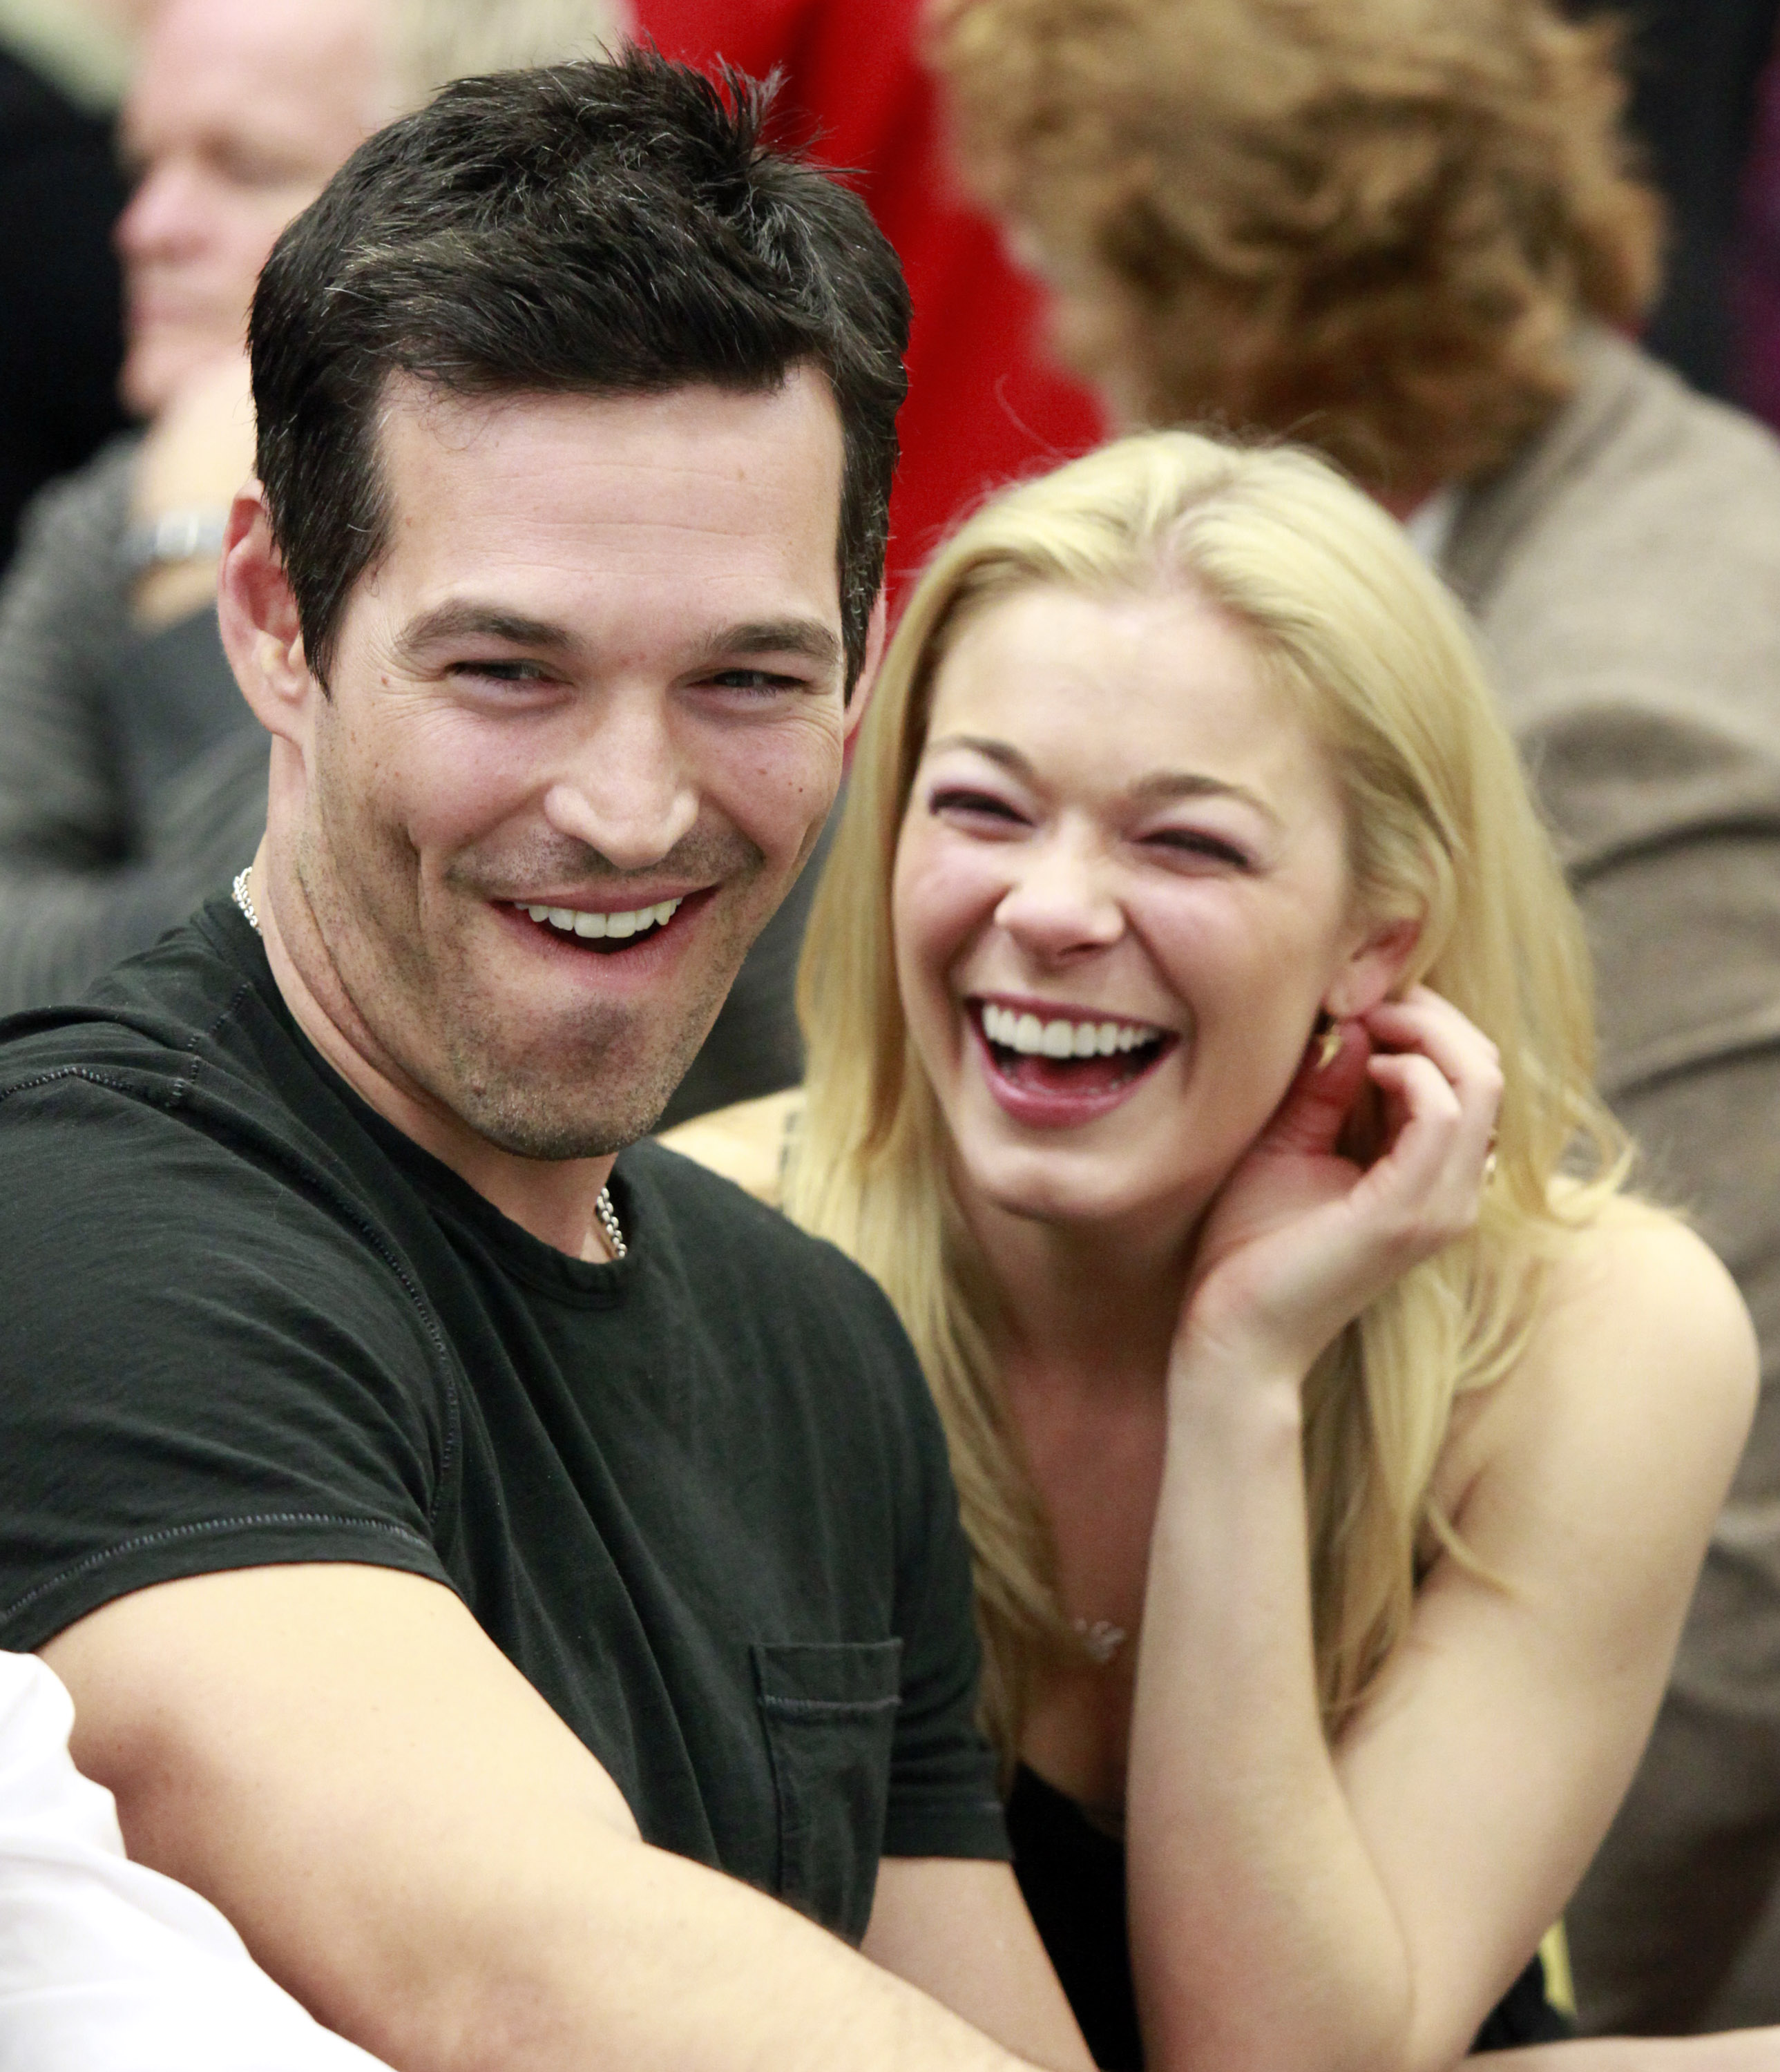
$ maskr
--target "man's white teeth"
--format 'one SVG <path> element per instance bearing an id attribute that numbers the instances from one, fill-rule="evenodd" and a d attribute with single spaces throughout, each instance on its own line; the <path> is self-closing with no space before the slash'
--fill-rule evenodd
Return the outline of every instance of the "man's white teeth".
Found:
<path id="1" fill-rule="evenodd" d="M 614 913 L 594 912 L 526 903 L 522 908 L 534 922 L 545 923 L 561 931 L 586 938 L 627 937 L 668 922 L 682 902 L 677 897 L 643 909 Z"/>
<path id="2" fill-rule="evenodd" d="M 1038 1016 L 989 1003 L 981 1009 L 984 1033 L 991 1042 L 1025 1054 L 1039 1054 L 1057 1059 L 1115 1054 L 1157 1039 L 1165 1032 L 1151 1026 L 1119 1022 L 1076 1022 L 1059 1019 L 1042 1022 Z"/>

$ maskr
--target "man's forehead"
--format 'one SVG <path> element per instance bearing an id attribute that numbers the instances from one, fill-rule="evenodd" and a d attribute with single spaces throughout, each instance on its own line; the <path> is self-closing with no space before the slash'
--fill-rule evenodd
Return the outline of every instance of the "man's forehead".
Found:
<path id="1" fill-rule="evenodd" d="M 269 121 L 281 130 L 321 118 L 349 129 L 348 144 L 392 113 L 388 43 L 388 0 L 165 0 L 150 21 L 137 78 L 122 103 L 121 125 L 126 136 L 191 121 L 247 133 Z"/>
<path id="2" fill-rule="evenodd" d="M 389 508 L 389 549 L 366 581 L 407 614 L 434 613 L 450 594 L 500 595 L 555 620 L 590 579 L 662 586 L 686 598 L 687 607 L 722 619 L 763 615 L 749 599 L 775 598 L 764 616 L 815 613 L 838 626 L 837 541 L 844 447 L 840 420 L 828 383 L 818 371 L 797 368 L 771 388 L 737 390 L 700 382 L 642 396 L 527 391 L 466 397 L 402 376 L 390 380 L 377 415 L 376 458 Z"/>
<path id="3" fill-rule="evenodd" d="M 387 377 L 376 411 L 380 438 L 404 434 L 464 451 L 533 427 L 552 437 L 568 434 L 622 450 L 637 444 L 672 447 L 686 438 L 776 443 L 792 421 L 806 421 L 813 436 L 830 433 L 835 460 L 841 457 L 842 434 L 839 410 L 829 384 L 820 368 L 799 362 L 775 380 L 743 386 L 698 380 L 632 393 L 591 387 L 495 387 L 467 392 L 398 370 Z"/>

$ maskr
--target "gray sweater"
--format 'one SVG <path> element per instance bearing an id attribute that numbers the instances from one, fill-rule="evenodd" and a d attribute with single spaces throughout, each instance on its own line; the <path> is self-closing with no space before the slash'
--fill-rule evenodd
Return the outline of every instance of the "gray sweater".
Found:
<path id="1" fill-rule="evenodd" d="M 1584 2010 L 1614 2027 L 1713 2018 L 1780 2020 L 1780 1967 L 1769 1962 L 1766 2001 L 1716 2004 L 1711 1996 L 1770 1889 L 1780 1893 L 1780 445 L 1749 418 L 1696 396 L 1647 357 L 1608 332 L 1589 331 L 1581 341 L 1582 385 L 1572 402 L 1506 472 L 1466 496 L 1444 557 L 1444 572 L 1477 614 L 1508 718 L 1580 900 L 1596 963 L 1602 1090 L 1644 1149 L 1646 1188 L 1689 1214 L 1736 1276 L 1762 1338 L 1764 1387 L 1756 1429 L 1711 1549 L 1646 1768 L 1568 1918 Z M 1757 1848 L 1743 1918 L 1713 1914 L 1701 1893 L 1729 1893 L 1726 1850 Z"/>
<path id="2" fill-rule="evenodd" d="M 146 638 L 132 626 L 121 555 L 137 441 L 125 438 L 38 497 L 28 515 L 19 552 L 0 589 L 0 1013 L 72 997 L 117 958 L 146 947 L 218 889 L 253 855 L 265 821 L 267 740 L 240 697 L 223 656 L 212 610 Z"/>

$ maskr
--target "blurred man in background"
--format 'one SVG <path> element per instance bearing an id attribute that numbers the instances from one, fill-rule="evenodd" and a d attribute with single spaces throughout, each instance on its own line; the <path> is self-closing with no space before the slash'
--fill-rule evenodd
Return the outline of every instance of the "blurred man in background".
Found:
<path id="1" fill-rule="evenodd" d="M 121 148 L 137 183 L 116 232 L 127 289 L 122 397 L 147 430 L 116 442 L 40 500 L 0 598 L 0 1012 L 70 997 L 116 959 L 146 945 L 230 876 L 257 843 L 265 811 L 265 746 L 221 656 L 212 602 L 222 518 L 253 456 L 242 338 L 249 297 L 272 241 L 363 137 L 451 76 L 586 53 L 610 35 L 615 18 L 607 0 L 162 0 L 148 11 L 120 120 Z"/>
<path id="2" fill-rule="evenodd" d="M 1780 449 L 1754 422 L 1692 393 L 1629 342 L 1657 286 L 1658 205 L 1626 173 L 1612 30 L 1576 25 L 1537 0 L 956 0 L 942 11 L 939 51 L 970 171 L 1050 283 L 1058 339 L 1126 423 L 1216 419 L 1322 446 L 1398 513 L 1479 618 L 1503 701 L 1579 894 L 1597 963 L 1603 1090 L 1649 1155 L 1649 1187 L 1690 1211 L 1737 1276 L 1762 1334 L 1767 1388 L 1748 1457 L 1716 1536 L 1645 1767 L 1568 1917 L 1584 2021 L 1600 2029 L 1725 2027 L 1780 2018 L 1780 1207 L 1773 1147 L 1780 1139 Z"/>

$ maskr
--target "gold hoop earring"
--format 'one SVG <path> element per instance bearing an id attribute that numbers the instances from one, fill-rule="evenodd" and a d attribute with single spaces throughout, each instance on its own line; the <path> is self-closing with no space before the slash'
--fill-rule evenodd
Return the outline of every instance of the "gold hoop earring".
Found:
<path id="1" fill-rule="evenodd" d="M 1338 1055 L 1343 1046 L 1344 1034 L 1342 1025 L 1331 1018 L 1327 1020 L 1318 1041 L 1318 1049 L 1314 1069 L 1319 1072 L 1326 1070 Z"/>

